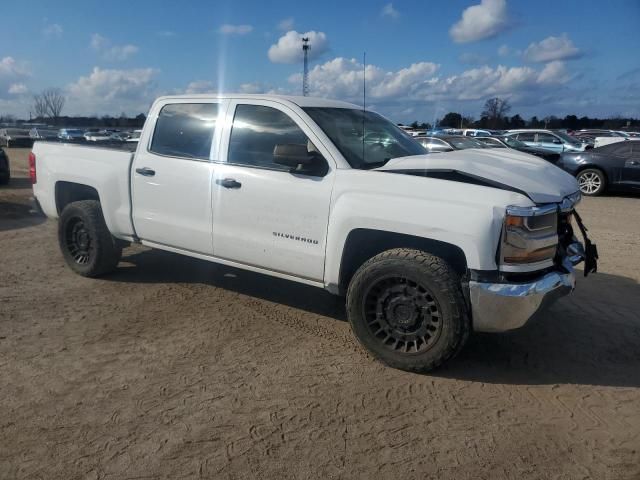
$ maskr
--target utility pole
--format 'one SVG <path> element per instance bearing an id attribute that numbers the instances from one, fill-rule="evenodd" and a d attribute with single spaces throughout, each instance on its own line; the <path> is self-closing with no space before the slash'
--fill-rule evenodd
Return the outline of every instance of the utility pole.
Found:
<path id="1" fill-rule="evenodd" d="M 309 43 L 309 39 L 310 38 L 306 37 L 302 39 L 303 61 L 303 79 L 302 92 L 303 96 L 309 96 L 308 73 L 308 52 L 310 47 Z"/>

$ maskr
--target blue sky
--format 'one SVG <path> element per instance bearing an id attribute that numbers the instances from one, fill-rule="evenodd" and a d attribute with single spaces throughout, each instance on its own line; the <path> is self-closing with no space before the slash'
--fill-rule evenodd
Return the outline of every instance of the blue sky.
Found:
<path id="1" fill-rule="evenodd" d="M 397 121 L 431 120 L 451 110 L 478 118 L 484 101 L 493 95 L 510 99 L 514 113 L 530 116 L 575 114 L 607 117 L 619 115 L 640 117 L 640 0 L 586 1 L 545 1 L 490 0 L 317 2 L 283 1 L 274 2 L 232 1 L 75 1 L 55 2 L 34 0 L 5 4 L 0 35 L 0 113 L 28 116 L 33 94 L 47 87 L 60 87 L 67 97 L 66 114 L 110 114 L 146 112 L 154 97 L 161 94 L 218 91 L 297 93 L 301 91 L 299 37 L 307 32 L 312 39 L 311 94 L 361 102 L 362 52 L 367 51 L 368 105 Z"/>

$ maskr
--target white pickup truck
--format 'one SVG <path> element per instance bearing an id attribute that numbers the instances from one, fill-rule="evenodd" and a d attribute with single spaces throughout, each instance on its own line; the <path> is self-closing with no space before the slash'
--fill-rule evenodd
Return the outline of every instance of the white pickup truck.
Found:
<path id="1" fill-rule="evenodd" d="M 58 219 L 59 243 L 66 262 L 75 272 L 92 278 L 116 269 L 124 246 L 132 242 L 312 285 L 346 297 L 348 317 L 357 339 L 376 357 L 394 367 L 414 371 L 427 371 L 449 360 L 461 349 L 472 330 L 498 332 L 521 327 L 543 304 L 572 291 L 575 285 L 574 265 L 586 258 L 585 272 L 594 271 L 597 253 L 586 237 L 587 250 L 575 238 L 571 224 L 582 223 L 573 208 L 581 198 L 575 178 L 543 160 L 504 149 L 481 149 L 426 155 L 424 148 L 382 116 L 347 103 L 306 97 L 230 95 L 160 97 L 152 106 L 135 153 L 74 144 L 37 142 L 29 159 L 35 201 L 48 217 Z"/>

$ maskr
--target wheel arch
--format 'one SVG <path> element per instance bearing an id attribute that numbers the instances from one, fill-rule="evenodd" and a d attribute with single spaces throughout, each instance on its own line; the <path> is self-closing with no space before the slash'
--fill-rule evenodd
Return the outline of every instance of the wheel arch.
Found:
<path id="1" fill-rule="evenodd" d="M 580 165 L 575 174 L 576 178 L 583 171 L 589 169 L 597 170 L 601 172 L 604 176 L 606 183 L 608 184 L 610 183 L 609 176 L 606 169 L 601 166 L 593 164 L 583 164 L 585 165 Z"/>
<path id="2" fill-rule="evenodd" d="M 460 275 L 464 275 L 467 270 L 467 259 L 463 250 L 459 247 L 450 243 L 423 237 L 386 231 L 363 228 L 358 228 L 351 231 L 348 235 L 345 242 L 340 263 L 339 274 L 338 293 L 345 294 L 351 279 L 359 267 L 368 260 L 381 252 L 395 248 L 409 248 L 424 251 L 442 258 L 449 263 L 454 270 Z"/>
<path id="3" fill-rule="evenodd" d="M 100 202 L 99 192 L 94 187 L 87 185 L 73 182 L 59 181 L 55 183 L 55 202 L 58 215 L 60 215 L 66 206 L 70 203 L 83 200 L 95 200 Z"/>

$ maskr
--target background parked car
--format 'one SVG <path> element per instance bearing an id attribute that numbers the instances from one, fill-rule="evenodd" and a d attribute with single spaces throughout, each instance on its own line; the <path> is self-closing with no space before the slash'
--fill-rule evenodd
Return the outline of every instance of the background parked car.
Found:
<path id="1" fill-rule="evenodd" d="M 544 148 L 559 153 L 567 151 L 581 151 L 585 150 L 585 145 L 563 132 L 548 130 L 536 130 L 530 129 L 528 130 L 510 130 L 504 134 L 513 137 L 529 146 L 539 148 Z"/>
<path id="2" fill-rule="evenodd" d="M 94 142 L 101 142 L 110 140 L 112 134 L 113 133 L 102 130 L 103 131 L 95 131 L 88 134 L 85 134 L 84 137 L 87 141 Z"/>
<path id="3" fill-rule="evenodd" d="M 571 152 L 563 153 L 556 165 L 575 176 L 576 176 L 581 192 L 585 195 L 592 196 L 601 195 L 606 189 L 632 191 L 640 191 L 640 140 L 630 140 L 612 144 L 582 152 Z"/>
<path id="4" fill-rule="evenodd" d="M 58 133 L 58 138 L 62 140 L 80 140 L 84 139 L 84 132 L 79 129 L 70 129 L 64 128 L 66 129 L 60 129 Z"/>
<path id="5" fill-rule="evenodd" d="M 11 128 L 4 128 L 0 130 L 0 145 L 8 147 L 32 147 L 33 141 L 29 135 L 29 131 L 25 129 Z"/>
<path id="6" fill-rule="evenodd" d="M 475 140 L 482 142 L 493 148 L 511 148 L 519 151 L 537 156 L 546 160 L 552 163 L 556 163 L 560 157 L 560 153 L 552 152 L 546 149 L 533 147 L 529 146 L 513 137 L 507 136 L 492 136 L 490 137 L 476 137 Z"/>
<path id="7" fill-rule="evenodd" d="M 38 127 L 34 127 L 29 131 L 29 135 L 31 139 L 36 140 L 47 140 L 56 139 L 58 136 L 58 130 Z"/>
<path id="8" fill-rule="evenodd" d="M 491 131 L 487 130 L 475 129 L 464 129 L 461 134 L 464 136 L 479 137 L 485 137 L 490 136 L 492 135 Z"/>
<path id="9" fill-rule="evenodd" d="M 0 147 L 0 185 L 4 185 L 9 183 L 10 179 L 10 171 L 9 160 L 7 155 L 5 151 Z"/>
<path id="10" fill-rule="evenodd" d="M 429 153 L 444 152 L 475 148 L 489 148 L 488 146 L 472 138 L 463 136 L 449 135 L 443 135 L 441 136 L 432 136 L 416 137 L 415 140 L 419 142 Z"/>
<path id="11" fill-rule="evenodd" d="M 142 130 L 133 130 L 135 131 L 131 132 L 129 136 L 126 140 L 126 142 L 133 142 L 137 143 L 139 141 L 141 134 Z"/>
<path id="12" fill-rule="evenodd" d="M 110 135 L 109 140 L 119 142 L 124 142 L 129 138 L 130 134 L 127 132 L 115 132 Z"/>

